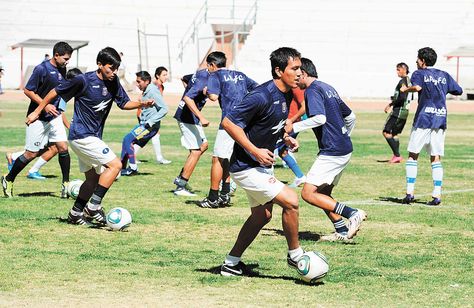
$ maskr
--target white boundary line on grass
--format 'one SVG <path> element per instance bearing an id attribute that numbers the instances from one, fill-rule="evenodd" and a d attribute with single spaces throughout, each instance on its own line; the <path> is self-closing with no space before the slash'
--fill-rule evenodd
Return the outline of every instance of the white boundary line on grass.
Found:
<path id="1" fill-rule="evenodd" d="M 399 203 L 388 201 L 379 200 L 373 199 L 368 199 L 364 200 L 356 200 L 344 202 L 342 203 L 349 205 L 376 205 L 385 204 L 388 202 L 396 204 L 398 204 Z M 448 194 L 460 193 L 465 192 L 470 192 L 474 191 L 474 189 L 461 189 L 463 190 L 459 190 L 443 191 L 442 193 L 443 195 Z M 426 197 L 431 196 L 431 193 L 427 194 L 421 194 L 415 196 L 417 197 Z"/>

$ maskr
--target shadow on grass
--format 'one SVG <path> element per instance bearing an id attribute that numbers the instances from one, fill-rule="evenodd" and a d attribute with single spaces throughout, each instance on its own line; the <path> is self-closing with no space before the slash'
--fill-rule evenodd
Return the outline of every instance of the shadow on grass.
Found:
<path id="1" fill-rule="evenodd" d="M 413 205 L 426 205 L 427 201 L 423 201 L 418 199 L 414 199 L 414 201 L 409 204 L 404 204 L 403 202 L 403 198 L 391 197 L 379 197 L 378 200 L 381 201 L 396 203 L 408 206 Z M 390 205 L 389 203 L 388 205 Z"/>
<path id="2" fill-rule="evenodd" d="M 87 225 L 78 225 L 70 224 L 68 221 L 68 219 L 63 217 L 58 216 L 56 217 L 51 217 L 50 220 L 56 220 L 60 223 L 68 224 L 69 225 L 73 226 L 90 228 L 97 229 L 102 229 L 106 231 L 111 231 L 111 232 L 113 231 L 106 226 L 106 225 L 93 222 L 86 226 Z M 127 232 L 127 230 L 125 230 L 121 232 Z"/>
<path id="3" fill-rule="evenodd" d="M 387 163 L 390 161 L 387 159 L 385 160 L 376 160 L 376 162 L 381 163 Z"/>
<path id="4" fill-rule="evenodd" d="M 18 194 L 18 196 L 25 197 L 53 197 L 56 195 L 52 192 L 34 192 L 30 193 L 24 193 Z"/>
<path id="5" fill-rule="evenodd" d="M 58 176 L 56 175 L 43 175 L 45 178 L 50 179 L 54 178 L 58 178 Z"/>
<path id="6" fill-rule="evenodd" d="M 203 200 L 187 200 L 186 199 L 185 204 L 189 204 L 196 205 L 198 207 L 203 208 L 205 207 L 201 207 L 201 201 Z M 226 206 L 220 206 L 213 208 L 204 208 L 206 209 L 210 209 L 212 210 L 225 208 L 230 207 L 234 204 L 232 203 L 231 203 Z"/>
<path id="7" fill-rule="evenodd" d="M 321 235 L 320 234 L 309 231 L 300 231 L 299 234 L 299 239 L 302 240 L 315 241 L 319 241 L 321 237 Z M 283 230 L 277 229 L 263 228 L 262 231 L 272 232 L 280 236 L 284 236 L 284 234 Z M 262 236 L 265 236 L 263 233 Z M 269 234 L 266 235 L 267 236 L 269 236 Z"/>

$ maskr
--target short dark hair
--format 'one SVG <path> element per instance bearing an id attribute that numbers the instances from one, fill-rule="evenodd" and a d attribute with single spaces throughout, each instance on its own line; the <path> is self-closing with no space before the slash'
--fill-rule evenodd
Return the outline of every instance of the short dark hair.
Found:
<path id="1" fill-rule="evenodd" d="M 107 47 L 103 49 L 102 49 L 98 54 L 96 62 L 103 64 L 101 65 L 106 65 L 108 64 L 117 69 L 120 65 L 121 61 L 121 57 L 115 49 L 111 47 Z"/>
<path id="2" fill-rule="evenodd" d="M 217 51 L 213 51 L 215 52 L 212 52 L 207 56 L 206 61 L 209 64 L 213 63 L 214 64 L 219 68 L 227 66 L 226 65 L 226 56 L 223 52 Z"/>
<path id="3" fill-rule="evenodd" d="M 427 47 L 425 47 L 418 50 L 418 57 L 419 59 L 424 61 L 427 67 L 428 66 L 434 66 L 437 60 L 437 55 L 433 48 Z"/>
<path id="4" fill-rule="evenodd" d="M 68 43 L 61 41 L 55 44 L 53 48 L 53 55 L 57 54 L 56 53 L 61 56 L 65 55 L 66 54 L 72 55 L 73 51 L 73 49 Z M 46 53 L 45 56 L 47 55 Z"/>
<path id="5" fill-rule="evenodd" d="M 68 70 L 66 75 L 66 79 L 71 79 L 78 75 L 82 74 L 82 71 L 78 68 L 72 68 Z"/>
<path id="6" fill-rule="evenodd" d="M 311 77 L 318 78 L 318 74 L 316 68 L 314 64 L 310 59 L 306 58 L 301 58 L 301 64 L 302 62 L 301 69 L 301 70 L 306 72 L 307 75 Z"/>
<path id="7" fill-rule="evenodd" d="M 151 75 L 146 71 L 140 71 L 136 73 L 136 76 L 143 80 L 143 81 L 147 81 L 151 82 Z"/>
<path id="8" fill-rule="evenodd" d="M 401 62 L 396 65 L 397 68 L 401 67 L 405 69 L 407 74 L 409 73 L 409 68 L 407 64 L 403 62 Z"/>
<path id="9" fill-rule="evenodd" d="M 275 79 L 279 78 L 278 77 L 275 71 L 277 67 L 283 72 L 286 68 L 288 64 L 288 60 L 291 58 L 296 59 L 300 59 L 301 55 L 296 49 L 288 47 L 281 47 L 271 53 L 270 57 L 272 72 L 272 77 Z"/>
<path id="10" fill-rule="evenodd" d="M 154 76 L 156 77 L 154 78 L 158 78 L 161 74 L 164 71 L 168 71 L 167 68 L 166 68 L 163 66 L 158 66 L 160 67 L 156 68 Z"/>

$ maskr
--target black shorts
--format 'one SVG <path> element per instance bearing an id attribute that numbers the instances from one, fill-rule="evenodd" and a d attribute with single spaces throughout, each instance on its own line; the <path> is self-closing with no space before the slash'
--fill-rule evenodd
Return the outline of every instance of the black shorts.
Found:
<path id="1" fill-rule="evenodd" d="M 383 131 L 384 132 L 394 135 L 399 135 L 402 131 L 405 125 L 407 120 L 406 119 L 402 119 L 398 117 L 391 115 L 389 115 L 385 123 L 385 125 Z"/>

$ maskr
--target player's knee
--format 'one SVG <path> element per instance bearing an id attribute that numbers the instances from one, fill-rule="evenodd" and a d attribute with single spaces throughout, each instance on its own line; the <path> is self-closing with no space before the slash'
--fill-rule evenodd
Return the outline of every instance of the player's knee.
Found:
<path id="1" fill-rule="evenodd" d="M 60 153 L 67 152 L 68 150 L 68 146 L 66 142 L 61 142 L 56 144 L 57 151 Z"/>
<path id="2" fill-rule="evenodd" d="M 117 158 L 116 158 L 111 161 L 112 162 L 107 163 L 107 167 L 111 169 L 120 171 L 122 167 L 122 165 L 121 161 Z"/>
<path id="3" fill-rule="evenodd" d="M 317 191 L 317 187 L 311 185 L 307 185 L 305 184 L 301 192 L 302 199 L 307 202 L 310 203 L 309 200 L 312 199 L 312 198 Z"/>
<path id="4" fill-rule="evenodd" d="M 205 142 L 201 144 L 200 149 L 201 153 L 205 153 L 203 152 L 207 151 L 208 147 L 208 142 Z"/>

